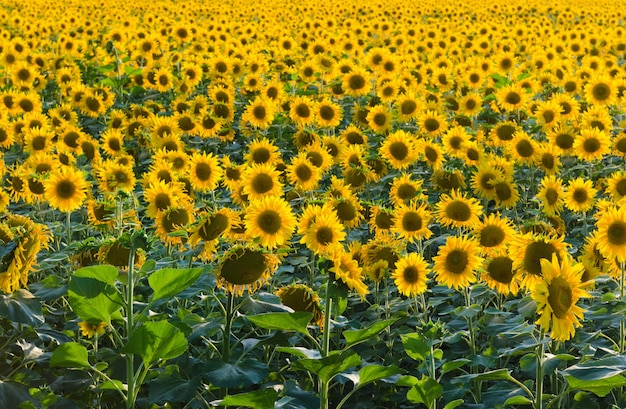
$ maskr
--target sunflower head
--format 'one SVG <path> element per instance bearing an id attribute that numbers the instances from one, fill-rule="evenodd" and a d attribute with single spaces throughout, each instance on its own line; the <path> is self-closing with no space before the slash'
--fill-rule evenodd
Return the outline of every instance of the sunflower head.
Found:
<path id="1" fill-rule="evenodd" d="M 276 295 L 280 298 L 282 303 L 296 311 L 309 312 L 313 314 L 312 321 L 321 327 L 324 321 L 324 316 L 319 297 L 311 288 L 303 284 L 298 284 L 294 283 L 292 284 L 281 288 L 276 291 Z"/>
<path id="2" fill-rule="evenodd" d="M 250 245 L 239 245 L 232 248 L 221 257 L 219 263 L 216 273 L 217 280 L 219 285 L 235 295 L 242 295 L 245 290 L 251 292 L 255 291 L 263 285 L 276 270 L 280 262 L 278 257 L 258 247 Z"/>

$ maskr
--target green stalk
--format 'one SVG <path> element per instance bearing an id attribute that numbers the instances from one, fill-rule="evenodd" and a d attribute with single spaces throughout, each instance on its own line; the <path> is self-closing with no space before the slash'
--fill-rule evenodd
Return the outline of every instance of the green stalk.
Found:
<path id="1" fill-rule="evenodd" d="M 543 385 L 544 377 L 543 368 L 542 364 L 545 353 L 545 345 L 543 342 L 544 335 L 544 331 L 540 329 L 540 336 L 539 341 L 540 343 L 537 348 L 537 362 L 536 381 L 536 385 L 535 402 L 534 409 L 542 409 L 543 402 Z"/>
<path id="2" fill-rule="evenodd" d="M 230 334 L 232 326 L 233 313 L 234 307 L 234 295 L 230 292 L 228 292 L 227 301 L 225 321 L 225 325 L 223 337 L 222 352 L 222 360 L 226 363 L 228 363 L 230 359 Z"/>
<path id="3" fill-rule="evenodd" d="M 330 326 L 332 307 L 332 299 L 330 295 L 329 281 L 326 288 L 324 326 L 322 336 L 322 358 L 326 358 L 328 356 L 330 349 Z M 329 388 L 329 383 L 320 379 L 319 382 L 320 409 L 329 409 L 329 404 L 328 396 Z"/>
<path id="4" fill-rule="evenodd" d="M 71 220 L 71 212 L 69 211 L 67 211 L 66 216 L 66 227 L 67 241 L 66 246 L 69 246 L 72 240 L 71 237 L 72 237 Z"/>
<path id="5" fill-rule="evenodd" d="M 128 275 L 127 279 L 126 310 L 127 317 L 126 322 L 126 331 L 127 343 L 130 339 L 134 330 L 134 267 L 136 250 L 131 246 L 129 257 Z M 134 354 L 130 353 L 126 353 L 127 379 L 127 396 L 126 405 L 127 409 L 131 409 L 135 407 L 136 393 L 135 375 L 134 368 Z"/>
<path id="6" fill-rule="evenodd" d="M 622 316 L 620 320 L 619 345 L 619 352 L 624 354 L 625 350 L 625 318 Z M 622 261 L 621 265 L 620 286 L 620 301 L 624 301 L 624 284 L 626 267 L 626 263 Z"/>

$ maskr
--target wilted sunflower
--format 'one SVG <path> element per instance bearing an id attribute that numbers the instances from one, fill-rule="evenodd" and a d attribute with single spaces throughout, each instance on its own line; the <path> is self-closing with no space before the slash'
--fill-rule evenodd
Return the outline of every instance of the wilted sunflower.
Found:
<path id="1" fill-rule="evenodd" d="M 52 207 L 63 212 L 69 212 L 80 208 L 87 195 L 89 186 L 84 175 L 80 170 L 69 167 L 61 167 L 63 168 L 51 171 L 48 177 L 44 182 L 44 196 Z"/>
<path id="2" fill-rule="evenodd" d="M 363 208 L 359 200 L 355 197 L 334 198 L 331 203 L 341 223 L 347 228 L 352 228 L 358 226 L 363 217 L 362 212 Z"/>
<path id="3" fill-rule="evenodd" d="M 471 228 L 479 223 L 479 218 L 482 213 L 482 207 L 476 198 L 466 198 L 459 190 L 452 190 L 450 195 L 442 194 L 440 199 L 436 206 L 436 217 L 439 222 L 446 227 L 459 228 L 467 227 Z"/>
<path id="4" fill-rule="evenodd" d="M 379 149 L 379 155 L 388 161 L 394 169 L 402 170 L 408 167 L 416 161 L 418 152 L 416 145 L 416 141 L 414 136 L 404 131 L 396 131 L 387 136 Z"/>
<path id="5" fill-rule="evenodd" d="M 430 268 L 428 264 L 420 254 L 416 253 L 409 253 L 399 259 L 396 263 L 395 268 L 391 276 L 395 283 L 400 293 L 408 297 L 416 296 L 425 292 L 427 288 L 427 280 L 430 273 Z"/>
<path id="6" fill-rule="evenodd" d="M 280 264 L 280 260 L 277 256 L 270 253 L 263 249 L 253 245 L 248 244 L 246 245 L 237 245 L 231 248 L 221 256 L 219 262 L 216 272 L 217 284 L 232 294 L 241 296 L 246 289 L 252 293 L 262 286 L 276 270 Z"/>
<path id="7" fill-rule="evenodd" d="M 216 211 L 206 212 L 199 215 L 198 221 L 188 228 L 190 246 L 194 247 L 203 242 L 203 249 L 199 256 L 206 261 L 212 260 L 217 253 L 217 245 L 221 237 L 228 236 L 234 225 L 239 222 L 239 215 L 233 210 L 229 208 L 223 208 Z"/>
<path id="8" fill-rule="evenodd" d="M 281 303 L 291 308 L 297 312 L 308 312 L 313 314 L 312 321 L 317 325 L 321 327 L 323 326 L 324 316 L 320 301 L 320 297 L 309 287 L 303 284 L 293 283 L 287 286 L 282 287 L 275 291 L 275 294 L 280 298 Z"/>
<path id="9" fill-rule="evenodd" d="M 609 260 L 617 259 L 621 263 L 626 262 L 626 207 L 623 206 L 619 207 L 611 206 L 602 213 L 597 223 L 597 247 L 601 254 Z"/>
<path id="10" fill-rule="evenodd" d="M 434 265 L 433 268 L 437 282 L 457 290 L 468 286 L 476 281 L 476 277 L 477 271 L 482 264 L 483 259 L 480 255 L 480 246 L 477 242 L 465 236 L 449 236 L 446 240 L 446 244 L 439 248 L 438 255 L 433 258 Z"/>
<path id="11" fill-rule="evenodd" d="M 391 230 L 407 241 L 418 241 L 430 238 L 432 231 L 427 227 L 432 219 L 432 215 L 426 205 L 412 202 L 407 205 L 401 204 L 395 209 L 394 223 Z"/>
<path id="12" fill-rule="evenodd" d="M 46 226 L 34 222 L 28 217 L 9 213 L 0 218 L 0 247 L 3 251 L 0 260 L 0 290 L 6 293 L 11 293 L 28 284 L 28 276 L 35 266 L 37 254 L 43 249 L 48 248 L 48 243 L 52 237 Z"/>
<path id="13" fill-rule="evenodd" d="M 561 213 L 564 203 L 564 189 L 560 179 L 553 175 L 548 175 L 542 179 L 541 186 L 537 194 L 537 198 L 541 200 L 543 213 L 549 216 L 555 216 Z"/>
<path id="14" fill-rule="evenodd" d="M 284 200 L 275 196 L 266 196 L 252 201 L 247 208 L 244 221 L 247 234 L 253 238 L 258 238 L 262 246 L 270 248 L 275 248 L 284 244 L 289 241 L 296 225 L 296 219 L 289 204 Z"/>
<path id="15" fill-rule="evenodd" d="M 565 205 L 568 209 L 574 212 L 586 212 L 592 209 L 596 199 L 597 189 L 593 187 L 593 182 L 590 180 L 584 179 L 580 177 L 570 181 L 564 195 Z"/>
<path id="16" fill-rule="evenodd" d="M 560 260 L 554 253 L 550 260 L 546 259 L 541 260 L 542 279 L 532 288 L 531 296 L 537 303 L 537 311 L 539 318 L 536 323 L 544 329 L 551 328 L 550 337 L 557 341 L 566 341 L 572 338 L 575 332 L 575 328 L 583 325 L 579 322 L 583 317 L 583 309 L 576 305 L 580 298 L 592 297 L 582 287 L 581 280 L 584 268 L 582 264 L 573 261 L 569 256 Z"/>
<path id="17" fill-rule="evenodd" d="M 361 257 L 364 270 L 368 276 L 373 278 L 375 281 L 379 281 L 386 273 L 390 269 L 395 269 L 396 263 L 400 257 L 400 254 L 406 246 L 405 242 L 390 234 L 382 233 L 371 239 L 367 243 L 362 246 L 361 253 Z"/>

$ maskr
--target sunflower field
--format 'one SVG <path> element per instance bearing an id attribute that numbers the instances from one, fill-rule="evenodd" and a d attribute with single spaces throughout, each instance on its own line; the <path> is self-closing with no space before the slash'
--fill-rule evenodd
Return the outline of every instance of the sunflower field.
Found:
<path id="1" fill-rule="evenodd" d="M 293 0 L 173 1 L 69 0 L 61 2 L 0 0 L 0 408 L 323 408 L 534 408 L 626 408 L 626 3 L 622 1 L 425 1 L 418 5 L 402 0 L 300 2 Z"/>

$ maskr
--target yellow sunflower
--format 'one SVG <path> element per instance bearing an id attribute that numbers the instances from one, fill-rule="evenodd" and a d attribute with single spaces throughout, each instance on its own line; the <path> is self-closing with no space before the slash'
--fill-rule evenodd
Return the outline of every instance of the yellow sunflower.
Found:
<path id="1" fill-rule="evenodd" d="M 341 122 L 343 116 L 342 109 L 339 105 L 327 98 L 326 98 L 316 104 L 315 111 L 315 120 L 319 127 L 324 128 L 333 128 L 338 126 Z"/>
<path id="2" fill-rule="evenodd" d="M 597 223 L 597 247 L 601 254 L 609 260 L 617 259 L 621 263 L 626 262 L 626 207 L 623 206 L 619 207 L 611 206 L 602 213 Z"/>
<path id="3" fill-rule="evenodd" d="M 247 106 L 242 118 L 243 121 L 249 123 L 257 128 L 266 129 L 273 123 L 276 112 L 276 109 L 273 102 L 262 99 L 258 97 Z"/>
<path id="4" fill-rule="evenodd" d="M 581 280 L 584 268 L 582 264 L 575 262 L 568 257 L 561 260 L 554 253 L 550 260 L 542 258 L 541 263 L 542 279 L 531 289 L 531 296 L 537 303 L 537 311 L 539 318 L 536 323 L 546 330 L 551 327 L 550 337 L 557 341 L 566 341 L 572 338 L 575 332 L 575 328 L 582 326 L 581 321 L 583 317 L 583 309 L 576 305 L 580 298 L 592 297 L 581 286 Z"/>
<path id="5" fill-rule="evenodd" d="M 571 180 L 567 187 L 564 195 L 565 205 L 568 209 L 574 212 L 586 212 L 592 209 L 596 200 L 597 190 L 593 185 L 593 181 L 579 177 L 573 180 Z"/>
<path id="6" fill-rule="evenodd" d="M 368 94 L 372 86 L 370 76 L 368 72 L 362 69 L 355 67 L 352 71 L 344 75 L 342 79 L 342 87 L 346 95 L 353 96 L 359 96 Z"/>
<path id="7" fill-rule="evenodd" d="M 511 241 L 509 252 L 515 262 L 513 268 L 521 273 L 525 273 L 523 280 L 524 287 L 531 289 L 538 281 L 541 277 L 542 272 L 541 267 L 541 260 L 544 259 L 550 260 L 555 253 L 561 259 L 566 251 L 567 245 L 564 241 L 564 236 L 557 237 L 553 235 L 531 233 L 517 235 L 516 239 Z"/>
<path id="8" fill-rule="evenodd" d="M 435 278 L 438 283 L 458 290 L 468 286 L 476 281 L 477 270 L 482 266 L 483 259 L 480 255 L 480 247 L 477 242 L 465 236 L 449 236 L 446 240 L 446 244 L 439 248 L 437 256 L 433 257 Z"/>
<path id="9" fill-rule="evenodd" d="M 465 197 L 459 190 L 452 190 L 450 195 L 446 194 L 442 194 L 439 201 L 436 205 L 436 218 L 443 226 L 454 228 L 462 228 L 466 227 L 471 228 L 479 223 L 479 218 L 482 214 L 482 207 L 477 199 Z"/>
<path id="10" fill-rule="evenodd" d="M 370 108 L 366 118 L 368 124 L 373 131 L 377 133 L 384 133 L 391 129 L 392 121 L 392 115 L 384 106 L 380 105 L 373 106 L 375 107 Z"/>
<path id="11" fill-rule="evenodd" d="M 105 322 L 101 322 L 97 324 L 93 324 L 86 321 L 82 321 L 78 323 L 81 334 L 85 337 L 90 338 L 97 337 L 104 334 L 106 330 L 108 324 Z"/>
<path id="12" fill-rule="evenodd" d="M 283 192 L 283 187 L 280 181 L 280 174 L 272 164 L 252 164 L 243 170 L 241 177 L 242 180 L 243 192 L 250 200 L 258 199 L 269 196 L 280 196 Z"/>
<path id="13" fill-rule="evenodd" d="M 402 170 L 414 163 L 416 161 L 418 153 L 414 136 L 404 131 L 396 131 L 387 136 L 379 149 L 379 155 L 386 159 L 394 169 Z"/>
<path id="14" fill-rule="evenodd" d="M 507 254 L 506 250 L 498 250 L 491 256 L 484 261 L 483 266 L 483 271 L 480 277 L 488 287 L 496 291 L 501 294 L 506 295 L 510 294 L 516 296 L 520 287 L 520 277 L 513 268 L 513 259 Z"/>
<path id="15" fill-rule="evenodd" d="M 84 174 L 80 170 L 69 167 L 63 167 L 50 172 L 48 177 L 44 182 L 44 196 L 52 207 L 63 212 L 70 212 L 80 208 L 88 193 L 89 185 L 85 178 Z"/>
<path id="16" fill-rule="evenodd" d="M 584 93 L 586 101 L 589 103 L 597 105 L 610 105 L 616 102 L 617 92 L 614 82 L 614 80 L 607 76 L 603 76 L 596 76 L 588 81 L 584 88 Z"/>
<path id="17" fill-rule="evenodd" d="M 395 265 L 395 268 L 391 276 L 395 283 L 400 293 L 408 297 L 413 297 L 425 292 L 427 288 L 427 280 L 430 273 L 430 268 L 428 264 L 420 254 L 416 253 L 409 253 L 398 260 Z"/>
<path id="18" fill-rule="evenodd" d="M 331 247 L 339 245 L 345 240 L 346 235 L 344 230 L 344 226 L 339 220 L 334 210 L 329 212 L 320 212 L 310 223 L 306 229 L 304 234 L 300 242 L 304 244 L 315 254 L 325 255 Z"/>
<path id="19" fill-rule="evenodd" d="M 498 105 L 506 111 L 512 112 L 522 110 L 525 106 L 529 97 L 524 88 L 522 88 L 520 84 L 512 84 L 500 88 L 495 94 Z"/>
<path id="20" fill-rule="evenodd" d="M 561 180 L 553 175 L 548 175 L 542 179 L 540 188 L 537 193 L 537 198 L 541 201 L 543 213 L 549 216 L 556 216 L 560 214 L 563 208 L 565 192 Z"/>
<path id="21" fill-rule="evenodd" d="M 351 253 L 344 250 L 343 246 L 335 246 L 328 250 L 330 250 L 326 257 L 333 262 L 333 266 L 329 270 L 334 276 L 335 280 L 341 281 L 350 289 L 360 295 L 361 299 L 364 299 L 369 292 L 367 286 L 363 281 L 363 272 L 357 261 L 353 259 Z"/>
<path id="22" fill-rule="evenodd" d="M 216 156 L 211 153 L 202 153 L 196 152 L 191 157 L 189 163 L 189 172 L 190 182 L 193 189 L 204 192 L 213 190 L 217 188 L 223 176 L 223 169 L 220 167 L 219 160 Z"/>
<path id="23" fill-rule="evenodd" d="M 181 202 L 182 205 L 176 206 L 171 206 L 157 213 L 155 221 L 156 231 L 157 236 L 165 243 L 175 245 L 183 245 L 187 237 L 171 233 L 181 230 L 186 230 L 188 225 L 192 224 L 194 221 L 193 208 L 191 204 L 187 202 Z"/>
<path id="24" fill-rule="evenodd" d="M 432 136 L 436 136 L 441 134 L 447 130 L 448 124 L 445 117 L 440 113 L 436 111 L 432 110 L 426 110 L 421 113 L 417 119 L 418 124 L 420 128 L 423 132 Z"/>
<path id="25" fill-rule="evenodd" d="M 256 200 L 252 200 L 246 210 L 244 221 L 247 234 L 253 238 L 258 238 L 261 245 L 270 248 L 275 248 L 284 244 L 290 240 L 296 225 L 296 219 L 289 204 L 281 198 L 273 196 L 264 196 Z"/>
<path id="26" fill-rule="evenodd" d="M 169 183 L 162 180 L 156 180 L 144 185 L 144 199 L 147 204 L 146 211 L 147 216 L 151 218 L 156 218 L 157 214 L 172 206 L 178 206 L 181 202 L 190 200 L 188 196 L 183 193 L 183 185 L 179 182 L 173 182 Z"/>
<path id="27" fill-rule="evenodd" d="M 286 168 L 288 180 L 294 184 L 295 188 L 304 191 L 311 191 L 317 188 L 321 175 L 320 169 L 312 165 L 307 157 L 306 153 L 299 153 Z"/>
<path id="28" fill-rule="evenodd" d="M 418 142 L 418 150 L 421 156 L 432 169 L 436 171 L 442 168 L 445 159 L 443 149 L 441 145 L 435 141 L 420 139 Z"/>
<path id="29" fill-rule="evenodd" d="M 391 231 L 396 233 L 403 239 L 407 241 L 417 241 L 430 238 L 433 232 L 427 227 L 432 219 L 432 214 L 424 204 L 418 205 L 418 202 L 412 202 L 407 205 L 401 204 L 395 209 L 395 213 L 394 222 Z"/>
<path id="30" fill-rule="evenodd" d="M 579 135 L 577 135 L 573 145 L 573 149 L 577 157 L 584 161 L 600 160 L 606 155 L 610 153 L 611 143 L 609 135 L 605 132 L 601 131 L 596 128 L 586 128 L 581 130 Z"/>
<path id="31" fill-rule="evenodd" d="M 304 127 L 308 125 L 313 123 L 314 119 L 314 103 L 309 97 L 303 96 L 297 96 L 290 102 L 290 107 L 289 116 L 296 125 L 300 127 Z"/>
<path id="32" fill-rule="evenodd" d="M 281 155 L 278 147 L 266 138 L 261 138 L 259 139 L 255 139 L 248 144 L 247 151 L 244 156 L 244 161 L 249 164 L 275 164 L 279 162 L 281 158 Z"/>
<path id="33" fill-rule="evenodd" d="M 474 235 L 479 243 L 483 254 L 488 255 L 492 254 L 505 247 L 514 238 L 516 233 L 511 220 L 497 213 L 495 214 L 491 214 L 475 225 L 472 230 Z"/>

